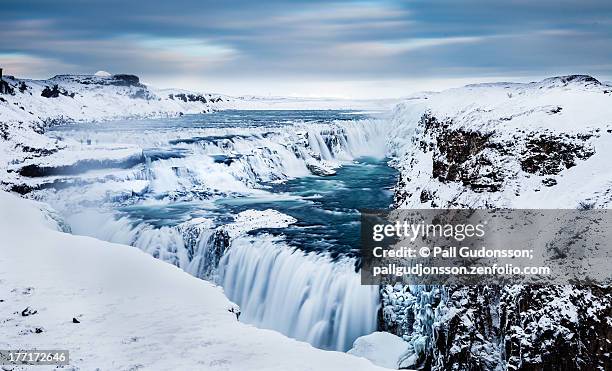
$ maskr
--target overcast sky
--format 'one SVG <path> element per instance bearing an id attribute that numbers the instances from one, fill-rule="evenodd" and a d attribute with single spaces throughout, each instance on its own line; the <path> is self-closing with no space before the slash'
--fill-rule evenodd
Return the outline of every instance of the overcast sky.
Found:
<path id="1" fill-rule="evenodd" d="M 157 1 L 151 0 L 61 1 L 3 0 L 1 5 L 2 23 L 0 30 L 0 64 L 8 74 L 26 77 L 43 78 L 62 73 L 93 73 L 99 70 L 140 75 L 143 81 L 161 87 L 173 87 L 232 94 L 363 97 L 399 97 L 418 90 L 436 90 L 472 82 L 502 80 L 527 81 L 560 74 L 585 73 L 607 81 L 612 75 L 612 1 L 574 0 L 570 1 L 524 0 L 502 2 L 488 1 L 339 1 Z"/>

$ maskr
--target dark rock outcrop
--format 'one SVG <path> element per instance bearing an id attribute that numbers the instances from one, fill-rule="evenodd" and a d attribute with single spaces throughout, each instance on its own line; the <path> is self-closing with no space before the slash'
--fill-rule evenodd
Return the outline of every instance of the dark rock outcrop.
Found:
<path id="1" fill-rule="evenodd" d="M 394 288 L 382 288 L 383 304 L 379 316 L 379 329 L 391 332 L 414 344 L 427 344 L 423 350 L 416 347 L 411 359 L 411 368 L 430 370 L 514 370 L 535 371 L 558 370 L 609 370 L 612 365 L 610 350 L 612 338 L 612 291 L 609 287 L 589 286 L 456 286 L 411 287 L 398 285 Z"/>
<path id="2" fill-rule="evenodd" d="M 125 74 L 117 74 L 112 76 L 112 78 L 108 79 L 108 84 L 118 86 L 126 86 L 145 87 L 139 82 L 139 77 L 135 75 Z"/>
<path id="3" fill-rule="evenodd" d="M 21 313 L 21 316 L 25 317 L 33 315 L 37 313 L 37 310 L 35 310 L 30 307 L 26 307 Z"/>
<path id="4" fill-rule="evenodd" d="M 61 88 L 56 84 L 51 87 L 47 86 L 42 90 L 41 95 L 42 97 L 49 98 L 56 98 L 60 96 L 61 95 L 66 96 L 74 99 L 75 93 L 71 93 L 66 90 L 62 88 Z"/>
<path id="5" fill-rule="evenodd" d="M 15 94 L 14 88 L 6 81 L 2 80 L 0 80 L 0 94 L 4 94 L 13 95 Z"/>
<path id="6" fill-rule="evenodd" d="M 571 135 L 567 134 L 563 135 L 548 133 L 542 133 L 526 140 L 525 147 L 520 161 L 522 170 L 530 174 L 545 175 L 555 175 L 576 165 L 577 160 L 586 160 L 595 153 L 593 147 L 585 142 L 592 137 L 589 135 Z"/>

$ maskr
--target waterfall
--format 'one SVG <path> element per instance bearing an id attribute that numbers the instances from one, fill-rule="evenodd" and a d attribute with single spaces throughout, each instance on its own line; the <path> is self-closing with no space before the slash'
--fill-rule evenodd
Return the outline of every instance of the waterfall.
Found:
<path id="1" fill-rule="evenodd" d="M 111 242 L 134 246 L 159 259 L 184 269 L 186 268 L 190 260 L 188 248 L 185 243 L 184 231 L 179 227 L 162 226 L 158 228 L 147 223 L 135 223 L 126 217 L 115 218 L 113 214 L 89 210 L 66 217 L 67 221 L 70 225 L 74 234 L 85 235 Z"/>
<path id="2" fill-rule="evenodd" d="M 319 348 L 343 351 L 349 350 L 355 338 L 376 331 L 378 305 L 379 301 L 378 286 L 361 286 L 359 273 L 355 272 L 353 258 L 334 262 L 327 256 L 314 253 L 306 253 L 293 249 L 286 245 L 278 238 L 267 235 L 254 237 L 242 237 L 234 240 L 231 247 L 222 258 L 219 265 L 219 283 L 223 286 L 227 296 L 241 307 L 241 320 L 259 327 L 276 330 L 296 339 L 306 341 Z"/>
<path id="3" fill-rule="evenodd" d="M 96 141 L 114 144 L 118 140 L 142 148 L 147 158 L 146 163 L 124 171 L 101 172 L 78 187 L 65 187 L 47 195 L 47 200 L 63 211 L 75 234 L 88 235 L 105 240 L 134 246 L 199 278 L 213 280 L 222 285 L 228 297 L 242 308 L 240 320 L 261 327 L 275 330 L 323 349 L 347 351 L 357 337 L 376 331 L 379 302 L 378 286 L 361 286 L 354 259 L 344 258 L 333 260 L 326 254 L 306 253 L 288 245 L 279 238 L 266 235 L 230 238 L 221 225 L 228 222 L 228 218 L 217 220 L 216 213 L 224 213 L 213 204 L 216 199 L 236 195 L 266 195 L 269 191 L 269 182 L 283 182 L 293 178 L 316 174 L 311 168 L 313 163 L 322 168 L 337 168 L 362 156 L 384 158 L 387 128 L 383 121 L 366 119 L 358 121 L 335 121 L 327 123 L 309 123 L 278 127 L 232 127 L 190 128 L 163 131 L 155 130 L 122 132 L 121 137 L 109 132 L 95 133 Z M 202 208 L 193 216 L 180 210 L 164 210 L 166 205 L 195 202 Z M 122 210 L 112 210 L 121 205 Z"/>
<path id="4" fill-rule="evenodd" d="M 348 155 L 348 159 L 352 159 L 364 156 L 369 156 L 377 158 L 381 158 L 385 157 L 387 150 L 387 146 L 389 125 L 387 121 L 370 119 L 365 119 L 358 121 L 353 121 L 338 123 L 337 125 L 342 128 L 343 135 L 339 135 L 341 147 Z"/>

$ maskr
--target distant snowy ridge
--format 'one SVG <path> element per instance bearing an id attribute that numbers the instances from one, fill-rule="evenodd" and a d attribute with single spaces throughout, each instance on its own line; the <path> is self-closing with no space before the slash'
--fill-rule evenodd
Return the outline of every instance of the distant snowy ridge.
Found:
<path id="1" fill-rule="evenodd" d="M 83 121 L 102 121 L 131 118 L 176 116 L 183 114 L 205 113 L 213 110 L 230 109 L 343 109 L 388 109 L 398 101 L 393 99 L 350 100 L 350 99 L 249 96 L 230 97 L 226 95 L 197 92 L 180 89 L 158 89 L 141 82 L 138 76 L 125 74 L 112 75 L 100 70 L 96 75 L 58 75 L 46 80 L 23 79 L 10 76 L 4 76 L 5 94 L 0 94 L 0 123 L 25 123 L 30 122 L 49 124 L 60 122 Z"/>
<path id="2" fill-rule="evenodd" d="M 208 112 L 229 101 L 229 97 L 213 94 L 207 94 L 168 89 L 164 90 L 157 90 L 141 83 L 139 77 L 132 75 L 119 74 L 110 76 L 84 75 L 59 75 L 46 80 L 21 79 L 8 76 L 3 77 L 9 87 L 9 94 L 0 95 L 0 122 L 36 122 L 41 121 L 48 124 L 66 121 L 98 121 L 122 118 L 143 117 L 174 116 L 186 113 L 197 113 Z"/>
<path id="3" fill-rule="evenodd" d="M 374 97 L 370 99 L 356 99 L 325 97 L 316 98 L 308 97 L 287 97 L 265 96 L 233 96 L 232 104 L 236 109 L 249 110 L 340 110 L 373 111 L 383 111 L 390 110 L 401 100 L 392 98 L 380 99 Z"/>

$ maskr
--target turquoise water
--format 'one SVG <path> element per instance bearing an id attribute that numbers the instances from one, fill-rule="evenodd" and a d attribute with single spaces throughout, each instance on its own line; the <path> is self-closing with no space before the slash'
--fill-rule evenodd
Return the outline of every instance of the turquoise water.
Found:
<path id="1" fill-rule="evenodd" d="M 270 185 L 270 193 L 263 196 L 235 196 L 218 199 L 213 203 L 193 201 L 181 201 L 160 205 L 144 205 L 140 204 L 120 207 L 117 209 L 127 215 L 136 223 L 144 222 L 158 226 L 172 226 L 196 217 L 214 217 L 220 225 L 232 221 L 234 215 L 242 211 L 253 209 L 258 210 L 273 209 L 296 218 L 297 222 L 287 228 L 258 230 L 253 233 L 267 233 L 284 236 L 290 245 L 308 251 L 330 252 L 333 257 L 338 254 L 354 255 L 358 252 L 360 232 L 359 227 L 360 209 L 388 208 L 392 201 L 392 190 L 397 178 L 397 171 L 387 165 L 387 159 L 361 158 L 354 162 L 340 167 L 334 176 L 310 176 L 293 179 L 283 183 Z"/>
<path id="2" fill-rule="evenodd" d="M 294 179 L 285 183 L 273 186 L 273 192 L 287 196 L 285 200 L 262 200 L 256 197 L 242 197 L 222 199 L 216 202 L 230 212 L 235 213 L 249 209 L 265 210 L 270 208 L 292 216 L 298 220 L 296 224 L 284 229 L 271 229 L 265 232 L 284 235 L 290 244 L 308 251 L 328 251 L 334 255 L 340 253 L 354 255 L 359 247 L 359 226 L 359 209 L 388 208 L 392 201 L 392 189 L 397 179 L 397 171 L 387 165 L 387 159 L 361 158 L 353 163 L 339 168 L 335 176 L 312 176 Z"/>

